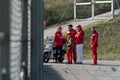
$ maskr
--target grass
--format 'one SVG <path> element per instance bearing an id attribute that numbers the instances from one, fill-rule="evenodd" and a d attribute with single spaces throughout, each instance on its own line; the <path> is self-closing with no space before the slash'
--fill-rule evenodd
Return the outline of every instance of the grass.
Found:
<path id="1" fill-rule="evenodd" d="M 45 0 L 45 8 L 47 8 L 59 6 L 67 5 L 69 3 L 73 3 L 73 0 Z"/>
<path id="2" fill-rule="evenodd" d="M 90 42 L 91 31 L 91 27 L 94 26 L 96 27 L 97 31 L 99 34 L 98 49 L 98 59 L 101 60 L 120 60 L 120 16 L 117 16 L 114 20 L 106 21 L 96 22 L 84 27 L 83 29 L 84 29 L 85 34 L 85 38 L 83 52 L 83 57 L 85 60 L 89 59 L 93 59 L 92 58 L 89 42 Z"/>
<path id="3" fill-rule="evenodd" d="M 51 25 L 56 24 L 60 24 L 65 21 L 73 20 L 74 18 L 74 0 L 44 0 L 44 20 L 45 20 L 47 24 L 47 28 L 48 27 Z M 86 5 L 88 6 L 77 6 L 76 9 L 76 18 L 78 19 L 82 19 L 86 18 L 91 17 L 91 5 Z M 111 7 L 111 5 L 109 4 L 95 4 L 95 15 L 96 15 L 110 11 Z M 89 2 L 92 0 L 75 0 L 78 2 Z M 115 3 L 115 8 L 118 8 L 116 5 Z M 120 1 L 117 2 L 120 4 Z"/>
<path id="4" fill-rule="evenodd" d="M 98 59 L 103 60 L 120 60 L 120 16 L 119 16 L 114 20 L 109 21 L 105 22 L 107 21 L 98 22 L 94 24 L 91 24 L 90 26 L 86 26 L 84 29 L 85 33 L 85 38 L 84 51 L 84 55 L 83 53 L 84 59 L 90 59 L 92 58 L 91 55 L 92 57 L 91 52 L 89 47 L 90 33 L 91 33 L 90 30 L 91 26 L 95 26 L 96 26 L 97 30 L 99 34 L 98 50 Z"/>

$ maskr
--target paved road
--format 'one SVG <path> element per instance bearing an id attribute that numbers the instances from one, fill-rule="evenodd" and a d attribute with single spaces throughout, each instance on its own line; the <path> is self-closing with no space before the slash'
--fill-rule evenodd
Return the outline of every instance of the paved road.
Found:
<path id="1" fill-rule="evenodd" d="M 97 21 L 106 20 L 108 19 L 108 21 L 111 17 L 111 12 L 109 12 L 99 15 L 95 16 L 94 20 L 91 20 L 91 18 L 85 19 L 87 20 L 83 20 L 75 21 L 77 22 L 71 21 L 67 22 L 62 25 L 63 29 L 63 32 L 67 31 L 67 25 L 69 24 L 73 24 L 74 28 L 75 28 L 76 25 L 81 24 L 83 26 L 85 26 Z M 44 40 L 47 36 L 50 37 L 48 36 L 53 36 L 54 32 L 56 31 L 57 27 L 58 26 L 54 25 L 52 27 L 44 30 Z M 118 14 L 120 11 L 120 10 L 116 10 L 115 13 L 116 14 Z"/>
<path id="2" fill-rule="evenodd" d="M 84 59 L 83 64 L 66 64 L 54 63 L 50 62 L 52 63 L 46 63 L 45 62 L 44 67 L 43 74 L 44 72 L 43 80 L 120 80 L 120 61 L 98 61 L 98 65 L 95 66 L 91 65 L 92 60 L 91 62 L 91 60 L 85 60 Z"/>

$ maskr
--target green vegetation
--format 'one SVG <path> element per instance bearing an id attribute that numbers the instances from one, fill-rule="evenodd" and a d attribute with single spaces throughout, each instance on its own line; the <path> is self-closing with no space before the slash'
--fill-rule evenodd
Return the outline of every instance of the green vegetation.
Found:
<path id="1" fill-rule="evenodd" d="M 116 16 L 118 17 L 114 20 L 106 21 L 96 22 L 84 27 L 83 28 L 83 29 L 85 33 L 85 38 L 83 52 L 83 57 L 85 60 L 88 59 L 92 59 L 92 56 L 90 48 L 90 41 L 91 31 L 91 27 L 94 26 L 96 27 L 97 31 L 99 34 L 98 50 L 98 59 L 101 60 L 120 60 L 120 16 Z M 65 38 L 65 33 L 64 36 Z M 66 44 L 65 47 L 66 49 Z"/>
<path id="2" fill-rule="evenodd" d="M 47 21 L 47 25 L 52 25 L 53 24 L 60 23 L 62 21 L 73 19 L 73 0 L 45 0 L 45 4 L 44 13 L 45 18 L 43 18 Z M 64 13 L 65 13 L 64 16 L 64 18 L 61 18 L 63 14 Z M 66 9 L 66 13 L 65 11 Z M 60 20 L 61 19 L 63 20 Z"/>
<path id="3" fill-rule="evenodd" d="M 44 8 L 44 20 L 47 21 L 47 26 L 50 25 L 56 24 L 57 22 L 57 24 L 62 22 L 65 21 L 72 20 L 73 18 L 74 12 L 73 14 L 74 9 L 73 4 L 73 0 L 44 0 L 45 5 Z M 91 16 L 91 6 L 89 5 L 87 6 L 77 6 L 77 18 L 79 19 L 83 18 L 87 18 Z M 95 7 L 95 15 L 109 11 L 110 11 L 111 7 L 110 9 L 110 4 L 96 4 Z M 77 0 L 77 2 L 89 2 L 92 0 Z M 116 0 L 119 2 L 120 4 L 120 0 Z M 117 5 L 116 8 L 118 8 Z"/>
<path id="4" fill-rule="evenodd" d="M 84 48 L 83 52 L 84 51 L 83 55 L 84 59 L 92 59 L 92 55 L 91 54 L 89 42 L 91 34 L 90 35 L 91 31 L 91 29 L 90 31 L 91 26 L 96 26 L 97 30 L 99 34 L 99 38 L 98 51 L 98 59 L 101 60 L 102 59 L 107 60 L 105 59 L 110 60 L 120 60 L 120 16 L 116 16 L 118 17 L 114 20 L 107 21 L 97 22 L 88 26 L 84 27 L 85 35 L 85 41 Z M 47 21 L 48 25 L 51 25 L 56 23 L 73 19 L 73 0 L 45 0 L 45 18 L 43 18 Z M 78 6 L 77 9 L 77 18 L 84 18 L 92 16 L 88 14 L 92 13 L 91 12 L 91 8 L 90 7 L 92 6 L 81 6 L 83 7 Z M 96 6 L 95 11 L 95 13 L 96 15 L 110 10 L 110 4 L 102 4 L 98 5 L 94 5 Z M 62 20 L 60 22 L 61 15 L 63 14 L 64 10 L 67 6 L 69 6 Z M 92 1 L 90 0 L 77 0 L 78 2 L 81 1 Z M 120 4 L 120 0 L 116 0 L 119 2 Z"/>
<path id="5" fill-rule="evenodd" d="M 102 59 L 107 60 L 105 59 L 110 60 L 120 60 L 120 16 L 118 17 L 117 18 L 117 19 L 109 21 L 105 21 L 94 23 L 96 24 L 92 24 L 88 26 L 87 25 L 84 29 L 85 33 L 85 37 L 84 52 L 84 59 L 91 59 L 92 57 L 89 45 L 90 40 L 91 26 L 96 26 L 97 30 L 99 34 L 99 38 L 98 51 L 98 59 L 100 60 Z"/>

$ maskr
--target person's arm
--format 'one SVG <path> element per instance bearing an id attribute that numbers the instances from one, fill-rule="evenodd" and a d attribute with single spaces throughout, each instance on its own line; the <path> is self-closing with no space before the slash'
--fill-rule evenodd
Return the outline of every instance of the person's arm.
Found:
<path id="1" fill-rule="evenodd" d="M 67 31 L 66 33 L 66 37 L 67 43 L 69 39 L 68 40 L 68 35 L 69 35 Z"/>
<path id="2" fill-rule="evenodd" d="M 79 32 L 77 36 L 77 38 L 82 39 L 84 38 L 84 32 Z"/>
<path id="3" fill-rule="evenodd" d="M 95 35 L 95 41 L 94 39 L 93 46 L 95 46 L 97 44 L 98 40 L 98 34 Z"/>

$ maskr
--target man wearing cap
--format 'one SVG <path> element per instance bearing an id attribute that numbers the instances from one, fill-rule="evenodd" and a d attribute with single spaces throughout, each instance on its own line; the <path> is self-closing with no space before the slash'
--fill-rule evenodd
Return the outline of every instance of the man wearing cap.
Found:
<path id="1" fill-rule="evenodd" d="M 63 34 L 62 34 L 62 27 L 60 26 L 58 27 L 57 31 L 54 33 L 54 42 L 55 42 L 55 46 L 56 46 L 55 62 L 58 62 L 58 51 L 60 55 L 60 59 L 62 59 L 62 47 L 63 47 Z M 59 62 L 62 63 L 62 62 Z M 61 60 L 60 61 L 61 61 Z"/>
<path id="2" fill-rule="evenodd" d="M 76 32 L 77 34 L 76 30 L 73 29 L 73 25 L 71 24 L 69 24 L 68 27 L 68 31 L 66 33 L 67 42 L 69 42 L 70 38 L 71 37 L 69 37 L 70 35 L 73 40 L 73 48 L 70 50 L 73 52 L 71 52 L 73 55 L 73 60 L 75 64 L 76 62 L 76 50 L 75 37 Z M 66 56 L 68 57 L 72 57 L 72 55 L 70 56 Z M 72 61 L 67 61 L 70 62 Z"/>
<path id="3" fill-rule="evenodd" d="M 91 30 L 92 32 L 90 42 L 90 47 L 92 52 L 93 60 L 93 64 L 91 65 L 96 65 L 97 63 L 97 53 L 98 41 L 98 33 L 96 32 L 95 27 L 92 27 Z"/>
<path id="4" fill-rule="evenodd" d="M 76 38 L 75 43 L 76 41 L 76 45 L 77 59 L 77 63 L 82 64 L 82 56 L 83 50 L 82 52 L 84 41 L 84 31 L 82 29 L 81 25 L 78 25 L 77 28 L 77 34 L 75 36 L 75 40 Z"/>

